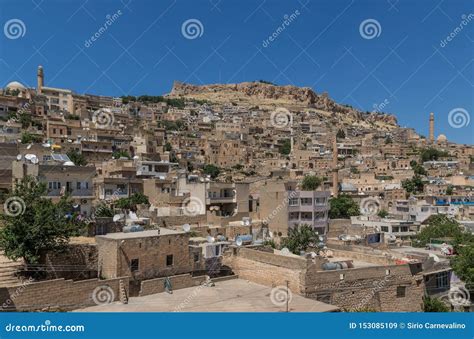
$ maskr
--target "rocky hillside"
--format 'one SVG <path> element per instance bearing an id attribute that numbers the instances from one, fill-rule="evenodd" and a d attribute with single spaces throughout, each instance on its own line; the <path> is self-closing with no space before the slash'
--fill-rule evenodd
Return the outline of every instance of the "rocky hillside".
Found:
<path id="1" fill-rule="evenodd" d="M 175 81 L 172 90 L 168 96 L 171 97 L 184 97 L 191 98 L 219 103 L 228 103 L 232 102 L 243 105 L 259 106 L 261 108 L 273 108 L 277 106 L 281 106 L 293 110 L 306 109 L 310 108 L 339 115 L 344 116 L 352 120 L 360 120 L 378 122 L 388 125 L 396 126 L 397 122 L 396 117 L 388 114 L 372 113 L 367 114 L 348 106 L 342 105 L 337 103 L 329 97 L 327 93 L 317 94 L 310 87 L 282 86 L 278 86 L 266 83 L 258 82 L 247 82 L 236 84 L 226 84 L 196 85 L 188 84 Z"/>

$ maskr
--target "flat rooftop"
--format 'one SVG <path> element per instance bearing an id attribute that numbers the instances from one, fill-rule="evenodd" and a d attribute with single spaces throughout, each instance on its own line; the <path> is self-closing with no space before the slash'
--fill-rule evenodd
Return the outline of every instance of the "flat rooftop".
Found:
<path id="1" fill-rule="evenodd" d="M 271 297 L 272 288 L 257 284 L 241 279 L 233 279 L 224 281 L 216 282 L 214 287 L 200 286 L 176 290 L 171 294 L 165 292 L 147 296 L 130 298 L 128 304 L 122 304 L 117 302 L 105 305 L 84 308 L 75 312 L 198 312 L 286 312 L 286 303 L 280 306 L 273 303 Z M 289 312 L 330 312 L 339 311 L 338 307 L 318 301 L 306 298 L 293 293 L 289 306 Z"/>
<path id="2" fill-rule="evenodd" d="M 354 268 L 363 268 L 368 267 L 383 266 L 380 264 L 376 264 L 371 262 L 359 260 L 354 259 L 348 256 L 344 257 L 335 257 L 329 258 L 327 259 L 331 262 L 351 261 L 353 262 Z"/>
<path id="3" fill-rule="evenodd" d="M 142 231 L 138 232 L 134 232 L 122 233 L 124 232 L 110 233 L 103 235 L 97 236 L 97 238 L 101 238 L 113 240 L 118 240 L 138 238 L 151 237 L 164 236 L 162 235 L 184 234 L 184 231 L 180 231 L 159 227 L 160 232 L 158 234 L 158 229 Z"/>

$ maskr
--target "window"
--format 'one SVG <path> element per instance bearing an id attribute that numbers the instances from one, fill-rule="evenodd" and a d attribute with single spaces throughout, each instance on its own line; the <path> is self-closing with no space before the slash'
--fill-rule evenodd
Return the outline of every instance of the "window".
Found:
<path id="1" fill-rule="evenodd" d="M 173 255 L 167 255 L 166 258 L 166 266 L 172 266 L 173 264 Z"/>
<path id="2" fill-rule="evenodd" d="M 437 288 L 445 288 L 449 287 L 449 273 L 447 270 L 446 272 L 442 272 L 437 274 L 436 277 L 436 284 Z"/>
<path id="3" fill-rule="evenodd" d="M 292 206 L 298 206 L 298 198 L 290 198 L 289 201 L 289 205 Z"/>
<path id="4" fill-rule="evenodd" d="M 315 198 L 315 205 L 319 206 L 321 205 L 325 205 L 326 203 L 326 199 L 324 198 Z"/>
<path id="5" fill-rule="evenodd" d="M 397 298 L 401 298 L 406 296 L 406 286 L 397 286 L 397 289 L 396 294 Z"/>
<path id="6" fill-rule="evenodd" d="M 301 205 L 312 205 L 312 199 L 310 198 L 301 198 Z"/>
<path id="7" fill-rule="evenodd" d="M 76 189 L 80 190 L 81 188 L 81 182 L 77 182 L 76 185 Z"/>
<path id="8" fill-rule="evenodd" d="M 200 258 L 200 257 L 199 253 L 194 253 L 194 262 L 199 262 Z"/>
<path id="9" fill-rule="evenodd" d="M 384 232 L 389 232 L 389 230 L 388 226 L 381 226 L 381 231 Z"/>
<path id="10" fill-rule="evenodd" d="M 131 272 L 135 272 L 139 270 L 139 259 L 132 259 L 130 264 L 130 268 Z"/>

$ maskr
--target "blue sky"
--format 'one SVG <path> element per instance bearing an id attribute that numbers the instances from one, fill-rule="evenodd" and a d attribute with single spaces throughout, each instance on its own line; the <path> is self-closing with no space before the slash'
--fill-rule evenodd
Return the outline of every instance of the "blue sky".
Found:
<path id="1" fill-rule="evenodd" d="M 474 74 L 474 1 L 454 0 L 313 0 L 288 1 L 266 0 L 161 0 L 157 1 L 147 0 L 62 0 L 0 0 L 0 21 L 4 30 L 0 37 L 0 87 L 14 79 L 34 87 L 37 64 L 44 65 L 46 85 L 69 88 L 77 92 L 107 95 L 157 95 L 169 92 L 174 79 L 197 84 L 242 82 L 262 79 L 283 85 L 311 86 L 317 93 L 326 92 L 338 102 L 346 103 L 365 111 L 373 111 L 375 105 L 384 106 L 384 111 L 395 114 L 402 126 L 412 127 L 427 136 L 429 112 L 436 112 L 436 134 L 444 133 L 452 141 L 474 144 L 474 103 L 473 96 Z M 182 24 L 189 19 L 199 20 L 203 28 L 193 40 L 182 35 Z M 454 129 L 448 118 L 449 112 L 461 109 L 471 122 Z M 10 19 L 21 19 L 20 34 L 4 31 Z M 375 33 L 368 31 L 362 36 L 360 28 L 365 19 L 375 22 Z M 105 25 L 107 29 L 91 44 L 85 42 Z M 283 24 L 285 28 L 269 43 L 263 44 Z M 106 16 L 115 14 L 117 19 L 108 25 Z M 284 25 L 284 16 L 292 14 L 294 19 Z M 441 42 L 451 34 L 451 41 Z M 16 34 L 12 40 L 7 34 Z"/>

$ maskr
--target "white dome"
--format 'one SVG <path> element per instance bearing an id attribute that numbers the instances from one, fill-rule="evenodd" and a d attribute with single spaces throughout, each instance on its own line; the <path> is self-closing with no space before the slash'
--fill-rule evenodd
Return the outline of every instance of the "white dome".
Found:
<path id="1" fill-rule="evenodd" d="M 437 137 L 437 141 L 440 142 L 445 142 L 447 141 L 447 137 L 443 134 L 441 134 Z"/>
<path id="2" fill-rule="evenodd" d="M 11 81 L 13 82 L 8 83 L 5 88 L 12 89 L 16 89 L 23 90 L 27 88 L 22 84 L 16 81 Z"/>

